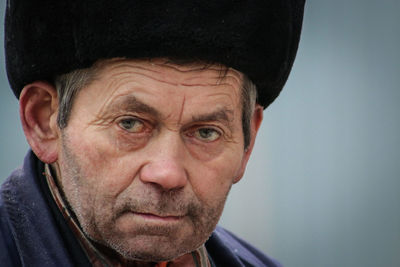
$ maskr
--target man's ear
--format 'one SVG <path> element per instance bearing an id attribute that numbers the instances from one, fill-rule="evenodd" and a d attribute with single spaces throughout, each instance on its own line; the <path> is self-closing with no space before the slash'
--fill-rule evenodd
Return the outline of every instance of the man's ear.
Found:
<path id="1" fill-rule="evenodd" d="M 20 113 L 20 117 L 25 135 L 30 146 L 40 160 L 46 163 L 52 163 L 56 161 L 58 157 L 58 144 L 59 130 L 57 125 L 58 99 L 57 93 L 55 87 L 47 82 L 39 81 L 26 85 L 21 92 L 19 100 Z"/>
<path id="2" fill-rule="evenodd" d="M 239 173 L 239 175 L 234 179 L 234 183 L 236 183 L 243 177 L 247 163 L 249 159 L 254 146 L 255 140 L 260 126 L 263 119 L 263 107 L 258 104 L 256 104 L 254 111 L 252 115 L 250 126 L 250 141 L 249 146 L 245 149 L 243 159 L 242 157 L 241 167 Z"/>

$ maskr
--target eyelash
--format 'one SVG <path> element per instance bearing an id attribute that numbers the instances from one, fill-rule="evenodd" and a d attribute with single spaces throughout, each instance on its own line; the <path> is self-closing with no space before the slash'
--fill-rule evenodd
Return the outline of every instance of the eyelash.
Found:
<path id="1" fill-rule="evenodd" d="M 116 122 L 119 128 L 128 134 L 140 134 L 144 132 L 148 132 L 151 128 L 148 122 L 135 116 L 124 116 L 117 119 Z M 136 123 L 140 123 L 142 128 L 137 132 L 131 132 L 126 128 L 121 125 L 124 122 L 128 122 L 126 121 L 131 121 L 135 123 L 131 126 L 134 127 Z"/>
<path id="2" fill-rule="evenodd" d="M 202 126 L 192 127 L 189 131 L 188 130 L 186 135 L 192 138 L 195 138 L 199 142 L 206 143 L 210 143 L 218 141 L 220 138 L 224 136 L 224 132 L 220 129 L 214 126 L 204 125 L 200 125 Z M 201 130 L 211 130 L 215 132 L 218 136 L 213 140 L 207 141 L 205 137 L 204 139 L 198 138 L 196 137 L 196 133 L 197 133 Z"/>
<path id="3" fill-rule="evenodd" d="M 196 125 L 190 127 L 182 132 L 187 136 L 193 138 L 194 142 L 206 143 L 210 143 L 215 142 L 224 137 L 224 131 L 217 126 L 211 125 Z M 116 120 L 117 125 L 125 134 L 129 135 L 133 134 L 137 136 L 151 132 L 154 128 L 149 122 L 145 120 L 132 115 L 133 116 L 122 116 Z M 141 123 L 143 129 L 141 129 L 137 132 L 131 132 L 127 129 L 122 126 L 121 123 L 130 120 Z M 208 140 L 196 137 L 196 134 L 201 130 L 210 130 L 215 132 L 218 136 L 212 140 Z"/>

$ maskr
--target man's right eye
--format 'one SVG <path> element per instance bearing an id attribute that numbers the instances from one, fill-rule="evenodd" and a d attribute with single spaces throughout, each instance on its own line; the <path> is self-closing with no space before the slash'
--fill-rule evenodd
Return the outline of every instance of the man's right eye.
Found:
<path id="1" fill-rule="evenodd" d="M 140 133 L 144 131 L 145 127 L 144 123 L 140 120 L 135 118 L 124 118 L 119 121 L 118 124 L 122 129 L 127 131 L 130 133 Z"/>

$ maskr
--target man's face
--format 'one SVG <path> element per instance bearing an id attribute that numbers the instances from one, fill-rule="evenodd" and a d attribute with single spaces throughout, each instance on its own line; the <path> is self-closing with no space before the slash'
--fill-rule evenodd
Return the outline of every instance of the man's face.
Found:
<path id="1" fill-rule="evenodd" d="M 113 60 L 105 64 L 94 81 L 80 92 L 75 100 L 68 126 L 62 131 L 57 164 L 60 169 L 59 179 L 63 190 L 82 227 L 90 238 L 113 249 L 126 258 L 153 261 L 167 260 L 196 249 L 206 241 L 218 222 L 228 193 L 232 184 L 241 178 L 247 159 L 244 149 L 241 119 L 241 74 L 233 70 L 227 72 L 226 77 L 222 78 L 220 69 L 214 66 L 205 69 L 201 66 L 177 66 L 160 60 L 146 61 Z"/>

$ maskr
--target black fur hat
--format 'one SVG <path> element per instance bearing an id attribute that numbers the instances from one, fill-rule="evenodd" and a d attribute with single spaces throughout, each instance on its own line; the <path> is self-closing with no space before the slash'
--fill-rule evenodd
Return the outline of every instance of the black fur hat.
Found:
<path id="1" fill-rule="evenodd" d="M 10 84 L 17 98 L 25 85 L 36 80 L 53 80 L 54 76 L 90 66 L 99 59 L 118 57 L 134 58 L 167 57 L 186 60 L 192 59 L 218 63 L 234 68 L 246 74 L 258 87 L 258 103 L 266 107 L 276 98 L 287 80 L 297 50 L 300 34 L 305 0 L 169 0 L 162 1 L 146 0 L 7 0 L 5 31 L 6 67 Z"/>

